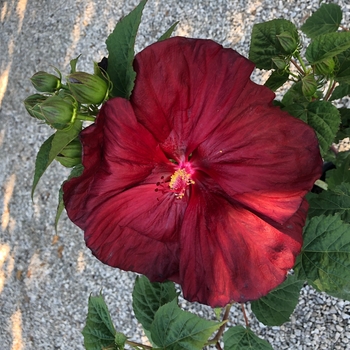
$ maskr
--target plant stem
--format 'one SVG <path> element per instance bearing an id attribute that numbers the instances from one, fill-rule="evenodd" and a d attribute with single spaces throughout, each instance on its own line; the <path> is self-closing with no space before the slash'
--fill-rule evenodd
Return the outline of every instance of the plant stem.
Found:
<path id="1" fill-rule="evenodd" d="M 295 57 L 297 58 L 300 63 L 302 67 L 302 71 L 301 69 L 303 75 L 306 75 L 306 71 L 307 71 L 306 67 L 301 57 L 299 52 L 297 50 L 295 53 Z"/>
<path id="2" fill-rule="evenodd" d="M 242 310 L 246 325 L 246 328 L 249 328 L 249 323 L 246 313 L 245 308 L 243 303 L 241 303 L 241 306 Z"/>
<path id="3" fill-rule="evenodd" d="M 152 347 L 150 346 L 135 342 L 127 340 L 126 339 L 126 344 L 127 344 L 133 347 L 140 347 L 144 349 L 152 349 Z"/>
<path id="4" fill-rule="evenodd" d="M 218 350 L 222 350 L 219 341 L 225 329 L 226 325 L 229 315 L 232 304 L 228 304 L 225 308 L 225 312 L 222 319 L 222 323 L 223 321 L 224 323 L 219 329 L 217 333 L 213 339 L 208 343 L 212 344 L 216 344 L 215 345 Z"/>
<path id="5" fill-rule="evenodd" d="M 88 116 L 83 114 L 77 114 L 76 118 L 77 120 L 88 121 L 93 121 L 93 122 L 95 121 L 95 117 Z"/>
<path id="6" fill-rule="evenodd" d="M 292 60 L 291 58 L 290 62 L 294 64 L 294 65 L 301 74 L 305 75 L 304 71 L 302 69 L 293 58 Z"/>
<path id="7" fill-rule="evenodd" d="M 325 101 L 327 101 L 330 97 L 334 90 L 336 85 L 336 81 L 331 81 L 327 92 L 324 98 Z"/>

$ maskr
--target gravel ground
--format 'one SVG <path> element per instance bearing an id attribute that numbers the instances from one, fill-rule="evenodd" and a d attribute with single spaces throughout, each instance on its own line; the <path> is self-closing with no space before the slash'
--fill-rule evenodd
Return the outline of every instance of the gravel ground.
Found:
<path id="1" fill-rule="evenodd" d="M 127 14 L 138 4 L 138 0 L 72 0 L 60 1 L 0 0 L 0 51 L 0 184 L 0 213 L 1 217 L 0 240 L 0 348 L 5 350 L 40 349 L 83 349 L 82 331 L 87 311 L 87 300 L 91 292 L 97 294 L 102 289 L 110 309 L 115 326 L 137 341 L 142 337 L 141 329 L 131 311 L 131 292 L 135 275 L 110 268 L 93 258 L 84 244 L 82 232 L 63 215 L 56 234 L 54 224 L 58 186 L 68 173 L 54 164 L 40 182 L 32 202 L 30 195 L 36 154 L 41 144 L 50 135 L 50 129 L 27 116 L 22 102 L 29 94 L 35 93 L 28 78 L 39 70 L 49 71 L 53 65 L 68 73 L 69 60 L 82 54 L 79 66 L 82 70 L 92 71 L 92 60 L 98 61 L 106 54 L 104 41 L 120 17 Z M 247 56 L 252 25 L 257 22 L 284 17 L 298 25 L 318 7 L 318 0 L 192 0 L 148 0 L 137 41 L 137 51 L 156 40 L 174 21 L 180 21 L 175 34 L 187 36 L 213 39 Z M 265 327 L 256 320 L 247 306 L 253 330 L 272 344 L 274 349 L 350 349 L 350 303 L 332 298 L 305 287 L 302 291 L 299 304 L 289 322 L 281 327 Z M 212 311 L 201 305 L 189 305 L 182 303 L 207 318 L 213 317 Z M 245 324 L 240 309 L 232 308 L 231 324 Z M 348 0 L 336 1 L 345 11 L 344 25 L 349 23 L 350 7 Z M 254 74 L 257 80 L 266 78 L 264 72 Z"/>

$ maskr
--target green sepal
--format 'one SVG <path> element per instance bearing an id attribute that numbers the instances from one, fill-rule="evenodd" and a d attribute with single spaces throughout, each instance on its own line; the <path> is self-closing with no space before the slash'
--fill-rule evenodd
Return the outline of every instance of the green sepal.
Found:
<path id="1" fill-rule="evenodd" d="M 305 76 L 301 79 L 302 85 L 302 91 L 304 96 L 308 98 L 313 96 L 316 92 L 317 88 L 317 83 L 313 75 L 311 74 Z"/>
<path id="2" fill-rule="evenodd" d="M 77 56 L 74 60 L 73 58 L 70 62 L 71 71 L 70 69 L 70 74 L 74 73 L 76 72 L 76 68 L 77 64 L 78 61 L 81 56 L 80 54 L 79 56 Z"/>
<path id="3" fill-rule="evenodd" d="M 42 103 L 49 97 L 41 94 L 33 94 L 28 97 L 24 100 L 24 104 L 27 111 L 31 116 L 39 120 L 45 120 L 40 108 L 41 103 Z"/>

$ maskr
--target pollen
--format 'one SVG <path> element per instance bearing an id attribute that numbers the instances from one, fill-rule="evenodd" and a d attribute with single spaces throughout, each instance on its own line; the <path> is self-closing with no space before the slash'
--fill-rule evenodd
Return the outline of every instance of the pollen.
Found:
<path id="1" fill-rule="evenodd" d="M 195 183 L 191 178 L 191 174 L 188 174 L 185 169 L 179 169 L 171 176 L 169 184 L 169 188 L 174 192 L 177 199 L 182 199 L 185 194 L 186 188 L 190 185 Z"/>

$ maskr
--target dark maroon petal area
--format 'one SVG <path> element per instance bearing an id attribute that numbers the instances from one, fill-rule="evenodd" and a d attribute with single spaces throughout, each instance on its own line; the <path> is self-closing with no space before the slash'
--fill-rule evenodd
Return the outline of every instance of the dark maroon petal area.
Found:
<path id="1" fill-rule="evenodd" d="M 180 281 L 183 289 L 184 297 L 189 300 L 207 304 L 213 307 L 221 307 L 233 301 L 243 302 L 260 298 L 284 281 L 288 270 L 294 266 L 295 259 L 302 246 L 302 231 L 306 216 L 308 206 L 305 200 L 295 214 L 282 225 L 276 223 L 264 217 L 256 215 L 245 209 L 229 202 L 224 198 L 213 195 L 200 185 L 195 187 L 193 195 L 186 211 L 181 233 Z"/>
<path id="2" fill-rule="evenodd" d="M 104 104 L 95 123 L 81 133 L 84 171 L 81 176 L 70 180 L 64 184 L 64 200 L 69 218 L 84 230 L 86 243 L 98 259 L 111 266 L 144 274 L 153 281 L 172 280 L 181 284 L 186 299 L 214 306 L 222 306 L 233 301 L 241 302 L 258 299 L 283 282 L 302 246 L 302 231 L 308 207 L 304 197 L 321 174 L 322 162 L 314 130 L 271 104 L 275 94 L 266 88 L 250 81 L 253 64 L 233 50 L 224 48 L 210 40 L 175 38 L 154 43 L 136 56 L 134 65 L 137 75 L 133 92 L 130 101 L 115 97 Z"/>
<path id="3" fill-rule="evenodd" d="M 134 67 L 137 73 L 137 78 L 131 100 L 138 120 L 150 130 L 166 152 L 174 158 L 181 160 L 184 155 L 188 156 L 198 144 L 204 140 L 221 121 L 225 119 L 227 114 L 234 105 L 247 84 L 254 84 L 248 79 L 254 67 L 253 63 L 231 49 L 225 49 L 220 45 L 210 40 L 199 40 L 176 37 L 151 45 L 136 56 Z M 273 99 L 274 94 L 266 89 L 269 101 Z"/>

